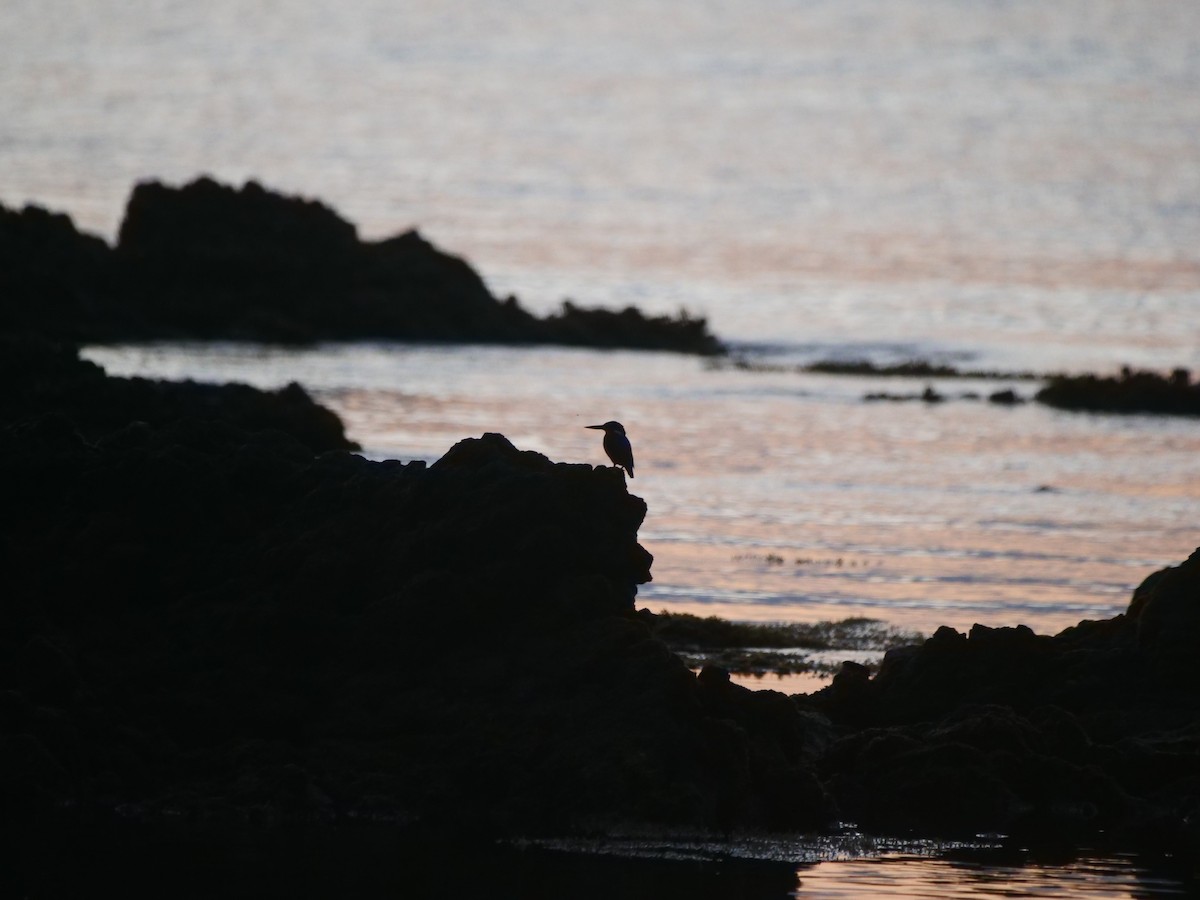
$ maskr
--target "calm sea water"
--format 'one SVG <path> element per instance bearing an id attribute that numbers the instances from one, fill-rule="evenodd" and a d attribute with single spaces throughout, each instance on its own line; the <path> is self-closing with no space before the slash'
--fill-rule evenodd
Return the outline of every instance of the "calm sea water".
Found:
<path id="1" fill-rule="evenodd" d="M 81 227 L 112 238 L 132 184 L 154 176 L 177 184 L 205 173 L 323 199 L 376 238 L 413 226 L 478 267 L 493 289 L 544 312 L 568 296 L 583 304 L 702 312 L 721 336 L 758 361 L 790 363 L 832 356 L 890 361 L 917 356 L 970 368 L 1113 371 L 1120 366 L 1200 366 L 1200 5 L 1172 0 L 979 0 L 749 0 L 688 4 L 663 0 L 456 2 L 210 0 L 10 0 L 0 5 L 0 201 L 68 211 Z M 864 614 L 909 627 L 1029 624 L 1041 633 L 1118 612 L 1146 573 L 1184 558 L 1200 541 L 1200 426 L 1193 420 L 1075 415 L 1026 404 L 1009 410 L 966 399 L 938 405 L 863 403 L 866 391 L 919 392 L 925 384 L 718 369 L 675 355 L 486 348 L 322 347 L 305 351 L 177 346 L 89 350 L 113 372 L 239 380 L 270 387 L 298 379 L 341 414 L 370 457 L 436 459 L 458 439 L 494 430 L 557 460 L 603 463 L 597 434 L 581 427 L 616 417 L 628 426 L 639 462 L 632 488 L 650 504 L 641 539 L 657 559 L 642 604 L 753 620 L 812 620 Z M 934 382 L 949 395 L 1032 384 Z M 977 890 L 972 878 L 951 876 L 962 891 Z"/>
<path id="2" fill-rule="evenodd" d="M 1200 5 L 1174 0 L 893 0 L 741 0 L 737 2 L 469 0 L 256 0 L 7 0 L 0 10 L 0 200 L 10 205 L 32 200 L 72 213 L 83 227 L 112 236 L 133 183 L 153 176 L 180 183 L 206 171 L 237 184 L 250 176 L 276 188 L 324 199 L 374 237 L 412 226 L 478 265 L 498 294 L 512 292 L 537 310 L 570 296 L 583 303 L 701 310 L 723 337 L 789 347 L 827 342 L 946 353 L 1006 367 L 1111 369 L 1121 364 L 1200 365 Z"/>
<path id="3" fill-rule="evenodd" d="M 176 822 L 174 827 L 109 829 L 98 836 L 87 831 L 56 836 L 58 841 L 32 841 L 15 862 L 12 896 L 70 897 L 119 892 L 123 897 L 238 898 L 280 897 L 307 898 L 488 897 L 497 900 L 585 900 L 686 898 L 690 900 L 833 900 L 874 897 L 967 900 L 974 898 L 1079 898 L 1115 900 L 1195 896 L 1195 878 L 1180 866 L 1152 866 L 1136 858 L 1083 856 L 1067 861 L 1020 864 L 1021 856 L 983 843 L 959 844 L 871 839 L 859 836 L 728 841 L 623 839 L 542 841 L 465 848 L 399 843 L 391 829 L 356 826 L 254 830 L 236 826 L 192 828 Z M 71 851 L 71 866 L 59 864 L 64 847 Z"/>

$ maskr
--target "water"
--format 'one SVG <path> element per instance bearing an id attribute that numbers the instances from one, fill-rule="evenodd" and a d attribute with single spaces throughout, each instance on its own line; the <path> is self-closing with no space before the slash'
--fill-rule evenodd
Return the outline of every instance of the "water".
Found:
<path id="1" fill-rule="evenodd" d="M 111 237 L 133 182 L 153 176 L 180 183 L 206 171 L 236 184 L 252 176 L 280 189 L 325 199 L 372 237 L 414 226 L 478 266 L 494 289 L 544 311 L 568 296 L 584 303 L 703 311 L 723 338 L 776 345 L 867 345 L 962 356 L 990 366 L 1111 370 L 1120 365 L 1200 366 L 1200 6 L 1175 0 L 1017 0 L 965 3 L 954 0 L 745 0 L 691 4 L 654 0 L 594 3 L 338 0 L 179 2 L 174 0 L 8 0 L 0 9 L 0 199 L 10 205 L 32 200 L 70 212 L 82 226 Z"/>
<path id="2" fill-rule="evenodd" d="M 6 896 L 70 897 L 117 891 L 125 897 L 348 897 L 363 898 L 488 896 L 500 900 L 558 900 L 562 898 L 654 900 L 681 896 L 692 900 L 825 900 L 873 897 L 921 898 L 1062 897 L 1116 900 L 1195 896 L 1195 877 L 1185 867 L 1121 856 L 1039 861 L 981 842 L 974 844 L 876 840 L 853 834 L 827 838 L 783 838 L 728 841 L 631 839 L 534 841 L 457 848 L 396 837 L 395 831 L 359 823 L 320 827 L 195 826 L 182 823 L 136 826 L 128 824 L 19 837 L 22 851 L 0 873 Z M 70 852 L 71 866 L 60 865 L 63 852 Z"/>
<path id="3" fill-rule="evenodd" d="M 1069 897 L 1077 900 L 1107 900 L 1194 895 L 1185 881 L 1123 861 L 1108 859 L 1084 859 L 1063 865 L 1020 865 L 1001 866 L 944 859 L 931 860 L 918 857 L 885 856 L 857 861 L 823 864 L 798 874 L 797 900 L 833 900 L 864 897 L 925 898 L 932 900 L 964 900 L 993 897 Z"/>
<path id="4" fill-rule="evenodd" d="M 132 184 L 153 176 L 178 184 L 205 173 L 323 199 L 375 238 L 415 225 L 445 249 L 468 257 L 495 290 L 543 312 L 569 297 L 583 304 L 705 313 L 718 334 L 758 361 L 793 363 L 833 356 L 887 362 L 917 356 L 977 369 L 1114 372 L 1118 366 L 1200 367 L 1200 5 L 1172 0 L 995 0 L 740 0 L 736 3 L 365 0 L 211 0 L 8 0 L 0 6 L 0 203 L 35 202 L 70 213 L 81 227 L 112 239 Z M 298 379 L 341 414 L 370 457 L 436 459 L 458 439 L 493 429 L 556 460 L 603 463 L 597 434 L 580 427 L 617 417 L 628 426 L 639 462 L 632 488 L 650 504 L 641 539 L 657 559 L 640 604 L 755 620 L 812 620 L 863 614 L 915 629 L 1027 623 L 1042 633 L 1119 612 L 1146 573 L 1184 558 L 1200 541 L 1200 426 L 1195 421 L 1065 414 L 1030 404 L 1007 409 L 965 400 L 936 405 L 863 403 L 866 391 L 920 391 L 926 384 L 717 369 L 681 356 L 514 348 L 322 347 L 305 351 L 177 346 L 89 350 L 113 372 L 237 379 L 269 387 Z M 929 882 L 909 882 L 907 861 L 828 862 L 802 874 L 804 896 L 836 896 L 814 880 L 827 864 L 847 884 L 880 872 L 905 896 L 981 894 L 981 875 L 959 868 L 925 869 Z M 1043 897 L 1110 884 L 1095 870 L 1022 870 L 1021 891 Z M 932 382 L 947 394 L 1033 384 Z M 1155 895 L 1156 888 L 1124 881 L 1110 895 Z"/>
<path id="5" fill-rule="evenodd" d="M 553 847 L 602 860 L 670 860 L 708 867 L 708 879 L 734 881 L 739 873 L 738 865 L 750 861 L 764 864 L 757 884 L 746 879 L 733 890 L 713 896 L 791 897 L 797 900 L 879 897 L 963 900 L 992 897 L 1064 897 L 1108 900 L 1195 895 L 1196 884 L 1184 866 L 1170 866 L 1125 856 L 1103 857 L 1084 854 L 1069 860 L 1037 861 L 985 841 L 968 843 L 880 840 L 849 834 L 830 838 L 768 839 L 733 842 L 659 842 L 651 840 L 547 842 Z"/>

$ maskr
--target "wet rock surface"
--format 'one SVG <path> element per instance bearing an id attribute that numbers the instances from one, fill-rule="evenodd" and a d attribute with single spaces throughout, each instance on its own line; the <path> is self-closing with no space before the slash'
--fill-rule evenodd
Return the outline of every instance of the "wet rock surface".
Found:
<path id="1" fill-rule="evenodd" d="M 568 302 L 555 314 L 540 319 L 522 308 L 515 298 L 497 299 L 467 262 L 439 250 L 413 230 L 381 241 L 361 241 L 354 225 L 320 202 L 277 194 L 252 181 L 237 189 L 203 177 L 179 188 L 148 181 L 134 187 L 115 246 L 77 231 L 69 218 L 31 206 L 19 211 L 0 208 L 0 330 L 81 342 L 214 339 L 291 343 L 350 340 L 395 340 L 546 344 L 655 349 L 710 354 L 723 350 L 703 319 L 687 316 L 649 316 L 632 307 L 621 311 L 582 308 Z"/>

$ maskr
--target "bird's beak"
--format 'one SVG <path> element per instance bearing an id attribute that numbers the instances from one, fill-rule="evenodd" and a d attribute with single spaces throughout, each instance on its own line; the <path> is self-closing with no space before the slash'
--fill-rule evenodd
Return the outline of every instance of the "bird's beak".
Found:
<path id="1" fill-rule="evenodd" d="M 603 425 L 588 425 L 590 426 L 585 426 L 585 428 L 601 430 L 605 429 Z"/>

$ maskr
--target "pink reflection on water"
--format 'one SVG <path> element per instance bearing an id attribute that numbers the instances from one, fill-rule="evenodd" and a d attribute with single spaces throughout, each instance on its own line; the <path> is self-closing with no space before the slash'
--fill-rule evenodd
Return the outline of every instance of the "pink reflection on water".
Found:
<path id="1" fill-rule="evenodd" d="M 1152 873 L 1124 859 L 1084 858 L 1068 864 L 1011 866 L 973 863 L 916 856 L 883 855 L 875 858 L 823 862 L 800 870 L 796 900 L 836 900 L 867 897 L 926 898 L 941 900 L 970 900 L 993 897 L 1019 897 L 1034 898 L 1067 897 L 1083 900 L 1127 900 L 1160 896 L 1179 896 L 1188 892 L 1178 880 Z"/>

